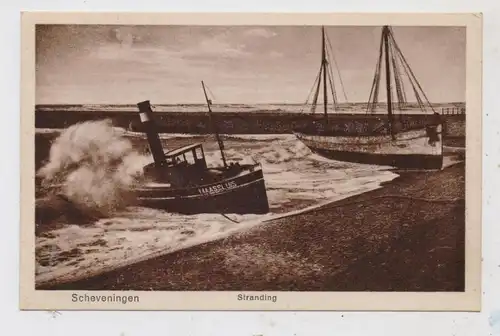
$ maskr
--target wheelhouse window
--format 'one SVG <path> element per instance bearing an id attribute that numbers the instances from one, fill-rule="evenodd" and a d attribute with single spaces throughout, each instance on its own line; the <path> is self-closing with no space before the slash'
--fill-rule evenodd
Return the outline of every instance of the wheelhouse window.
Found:
<path id="1" fill-rule="evenodd" d="M 184 157 L 182 156 L 184 155 L 178 155 L 174 157 L 172 157 L 172 160 L 174 164 L 178 164 L 186 161 Z"/>
<path id="2" fill-rule="evenodd" d="M 190 151 L 186 152 L 184 154 L 185 161 L 190 164 L 194 164 L 195 162 L 195 160 L 194 153 Z"/>
<path id="3" fill-rule="evenodd" d="M 199 147 L 195 149 L 195 153 L 196 159 L 201 160 L 199 159 L 203 159 L 204 156 L 201 147 Z"/>

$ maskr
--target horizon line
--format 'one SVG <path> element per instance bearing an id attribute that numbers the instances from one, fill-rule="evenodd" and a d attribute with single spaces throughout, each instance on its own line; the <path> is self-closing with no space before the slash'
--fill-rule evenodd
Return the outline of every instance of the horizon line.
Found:
<path id="1" fill-rule="evenodd" d="M 40 106 L 44 105 L 49 106 L 72 106 L 95 105 L 105 105 L 128 106 L 134 106 L 138 103 L 35 103 L 35 106 Z M 210 105 L 313 105 L 309 103 L 301 103 L 271 102 L 252 103 L 234 102 L 226 102 L 222 103 L 213 103 Z M 190 102 L 166 103 L 155 103 L 151 102 L 151 106 L 166 106 L 189 105 L 206 105 L 205 102 L 196 103 Z M 430 102 L 430 104 L 466 104 L 466 101 L 442 101 L 440 102 Z M 356 101 L 354 102 L 343 102 L 337 103 L 338 105 L 355 104 L 368 104 L 368 101 Z M 413 102 L 405 102 L 408 104 L 414 104 L 418 105 L 417 101 Z M 387 104 L 387 102 L 383 101 L 376 104 Z M 324 106 L 318 103 L 317 106 Z M 331 102 L 327 104 L 331 107 Z"/>

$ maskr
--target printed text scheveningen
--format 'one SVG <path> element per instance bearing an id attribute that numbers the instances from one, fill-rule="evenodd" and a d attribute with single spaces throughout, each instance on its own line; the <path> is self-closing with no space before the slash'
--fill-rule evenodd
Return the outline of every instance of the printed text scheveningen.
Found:
<path id="1" fill-rule="evenodd" d="M 116 302 L 124 304 L 131 303 L 139 303 L 139 296 L 135 295 L 118 295 L 114 294 L 110 295 L 98 295 L 80 294 L 72 293 L 72 302 L 89 303 L 87 302 L 94 303 L 114 303 Z"/>

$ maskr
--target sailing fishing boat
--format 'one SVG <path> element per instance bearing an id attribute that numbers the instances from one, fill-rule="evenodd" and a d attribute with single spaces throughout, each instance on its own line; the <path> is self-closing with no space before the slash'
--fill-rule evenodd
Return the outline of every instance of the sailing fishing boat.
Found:
<path id="1" fill-rule="evenodd" d="M 367 119 L 361 123 L 353 121 L 345 124 L 342 129 L 328 124 L 326 82 L 324 86 L 324 100 L 325 116 L 322 122 L 311 123 L 308 127 L 294 130 L 295 135 L 312 151 L 326 158 L 342 161 L 389 166 L 404 169 L 441 169 L 443 162 L 442 127 L 440 116 L 435 111 L 427 98 L 396 41 L 392 29 L 388 26 L 383 26 L 379 52 L 374 78 L 367 108 L 367 114 L 374 114 L 376 107 L 380 108 L 378 96 L 382 71 L 382 63 L 385 63 L 385 72 L 387 101 L 384 107 L 387 119 L 380 125 L 373 126 L 373 117 L 371 122 Z M 404 88 L 400 66 L 408 79 L 415 95 L 416 102 L 421 111 L 425 113 L 430 109 L 433 113 L 429 119 L 424 124 L 416 125 L 409 125 L 404 119 L 397 120 L 394 113 L 397 107 L 402 111 L 409 106 Z M 325 35 L 323 27 L 323 35 L 322 70 L 325 82 L 328 62 L 325 57 Z M 395 85 L 398 102 L 394 105 L 392 91 L 393 87 L 392 82 L 394 78 Z"/>
<path id="2" fill-rule="evenodd" d="M 269 206 L 263 172 L 260 163 L 244 164 L 227 161 L 224 151 L 224 145 L 212 116 L 211 101 L 208 97 L 203 80 L 202 86 L 208 108 L 210 123 L 218 144 L 222 160 L 222 167 L 208 167 L 202 143 L 197 143 L 164 152 L 153 119 L 150 101 L 145 101 L 138 103 L 140 120 L 145 131 L 154 162 L 147 164 L 143 169 L 147 182 L 133 190 L 140 205 L 186 214 L 209 213 L 263 214 L 269 212 Z"/>

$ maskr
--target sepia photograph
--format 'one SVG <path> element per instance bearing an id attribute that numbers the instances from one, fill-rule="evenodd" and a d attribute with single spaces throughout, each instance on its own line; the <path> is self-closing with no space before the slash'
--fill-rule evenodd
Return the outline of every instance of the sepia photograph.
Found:
<path id="1" fill-rule="evenodd" d="M 373 15 L 314 16 L 289 16 L 229 15 L 173 20 L 131 15 L 122 20 L 103 14 L 85 22 L 86 14 L 56 16 L 33 14 L 25 21 L 23 59 L 23 143 L 22 220 L 21 300 L 29 308 L 103 309 L 108 306 L 123 309 L 330 309 L 363 309 L 362 298 L 373 301 L 369 305 L 398 309 L 396 293 L 421 299 L 406 307 L 441 307 L 451 310 L 478 307 L 480 291 L 480 152 L 481 88 L 480 19 L 471 15 Z M 216 303 L 218 295 L 226 295 L 221 304 Z"/>

